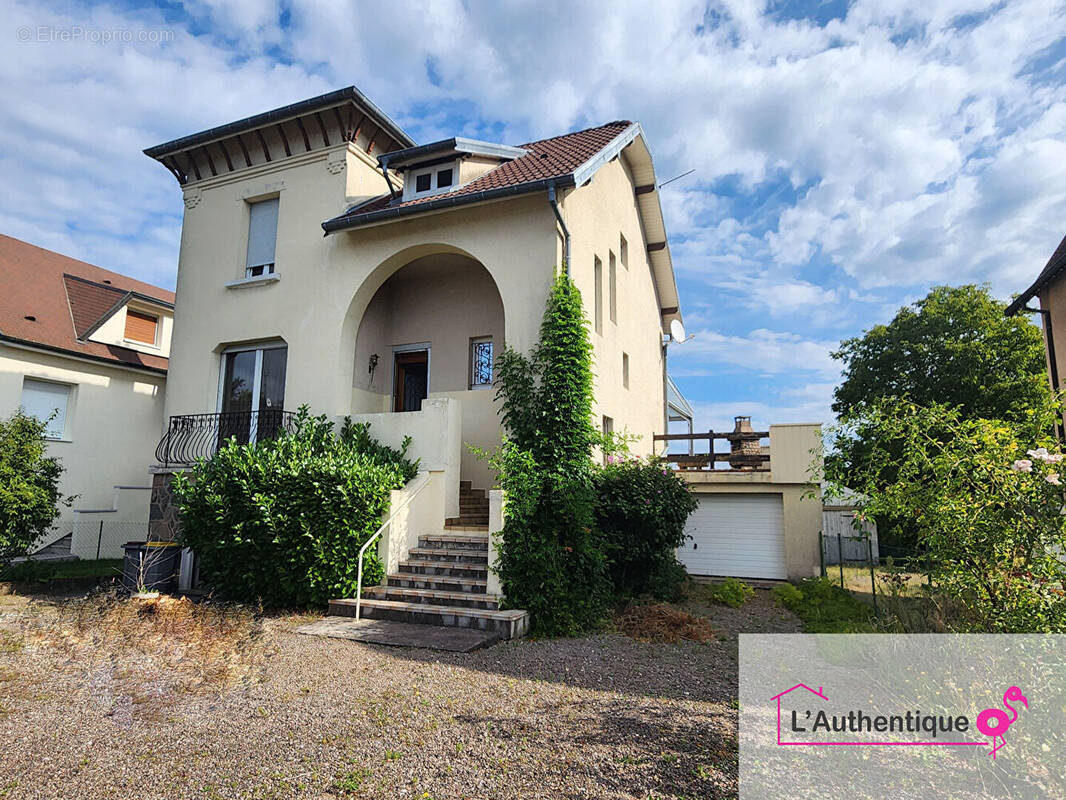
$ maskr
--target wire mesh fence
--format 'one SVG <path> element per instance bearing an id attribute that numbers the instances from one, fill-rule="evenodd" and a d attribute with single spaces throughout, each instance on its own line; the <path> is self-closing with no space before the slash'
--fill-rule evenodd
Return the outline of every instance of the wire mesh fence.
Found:
<path id="1" fill-rule="evenodd" d="M 69 519 L 61 519 L 53 527 L 52 531 L 40 540 L 31 551 L 31 556 L 39 560 L 75 557 L 83 560 L 114 559 L 123 557 L 125 544 L 134 541 L 144 541 L 148 536 L 148 520 L 122 520 L 108 519 L 102 515 L 84 516 L 79 515 Z"/>

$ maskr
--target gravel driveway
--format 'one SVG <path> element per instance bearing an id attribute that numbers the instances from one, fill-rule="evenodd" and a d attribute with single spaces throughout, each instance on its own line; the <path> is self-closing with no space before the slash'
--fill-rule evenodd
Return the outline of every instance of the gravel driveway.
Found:
<path id="1" fill-rule="evenodd" d="M 158 621 L 122 617 L 133 631 L 116 636 L 95 631 L 107 609 L 78 611 L 44 598 L 0 597 L 0 798 L 182 798 L 673 798 L 735 797 L 737 790 L 736 715 L 736 630 L 797 630 L 796 620 L 761 593 L 741 609 L 697 606 L 724 635 L 713 643 L 648 644 L 611 633 L 576 639 L 510 642 L 468 655 L 380 647 L 292 633 L 309 616 L 206 620 L 184 641 L 184 627 L 164 641 L 176 642 L 165 659 L 136 639 Z"/>

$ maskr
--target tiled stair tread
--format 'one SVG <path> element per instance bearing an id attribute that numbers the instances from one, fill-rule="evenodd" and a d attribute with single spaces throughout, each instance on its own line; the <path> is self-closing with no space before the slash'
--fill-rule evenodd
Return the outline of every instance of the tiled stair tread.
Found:
<path id="1" fill-rule="evenodd" d="M 484 551 L 465 549 L 418 547 L 409 549 L 409 555 L 417 560 L 432 560 L 432 557 L 449 561 L 455 558 L 479 558 L 484 559 L 488 557 Z"/>
<path id="2" fill-rule="evenodd" d="M 487 522 L 484 524 L 468 524 L 458 523 L 445 525 L 445 529 L 452 531 L 488 531 L 488 525 Z"/>
<path id="3" fill-rule="evenodd" d="M 469 534 L 458 534 L 447 532 L 449 533 L 426 534 L 419 537 L 420 539 L 433 542 L 450 542 L 461 543 L 488 544 L 488 535 L 484 533 L 479 535 L 475 533 Z"/>
<path id="4" fill-rule="evenodd" d="M 388 575 L 387 579 L 426 583 L 447 583 L 474 587 L 474 591 L 462 593 L 482 595 L 487 585 L 487 580 L 483 579 L 457 577 L 444 575 L 428 575 L 421 573 L 411 573 L 401 572 Z M 396 588 L 414 588 L 412 587 L 392 587 Z M 475 590 L 480 588 L 480 592 Z"/>
<path id="5" fill-rule="evenodd" d="M 391 593 L 413 595 L 445 601 L 451 600 L 458 601 L 499 602 L 499 595 L 483 593 L 459 592 L 401 587 L 377 586 L 368 588 L 366 592 L 376 595 L 380 594 L 387 595 Z"/>
<path id="6" fill-rule="evenodd" d="M 500 620 L 509 620 L 520 619 L 526 615 L 526 610 L 513 609 L 497 611 L 493 610 L 427 604 L 364 598 L 361 602 L 361 607 L 378 608 L 397 611 L 410 611 L 425 614 L 434 614 L 454 616 L 464 616 Z M 330 605 L 352 606 L 356 605 L 356 600 L 351 598 L 330 600 Z"/>
<path id="7" fill-rule="evenodd" d="M 457 567 L 456 563 L 451 561 L 443 561 L 435 559 L 410 558 L 400 562 L 400 567 L 410 566 L 447 568 L 452 569 Z M 485 564 L 467 563 L 457 568 L 487 571 L 487 565 Z"/>

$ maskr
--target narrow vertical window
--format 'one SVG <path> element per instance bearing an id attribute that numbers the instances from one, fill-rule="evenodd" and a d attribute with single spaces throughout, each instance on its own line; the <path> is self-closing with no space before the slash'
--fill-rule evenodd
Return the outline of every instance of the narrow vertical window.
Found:
<path id="1" fill-rule="evenodd" d="M 622 264 L 623 268 L 628 269 L 628 244 L 626 238 L 620 234 L 620 252 L 619 257 Z"/>
<path id="2" fill-rule="evenodd" d="M 615 255 L 612 250 L 609 254 L 609 268 L 608 283 L 609 305 L 609 315 L 612 323 L 617 323 L 617 267 Z"/>
<path id="3" fill-rule="evenodd" d="M 275 256 L 279 203 L 278 197 L 267 200 L 257 202 L 250 205 L 246 268 L 246 277 L 257 277 L 275 273 Z"/>
<path id="4" fill-rule="evenodd" d="M 624 388 L 629 389 L 629 358 L 628 354 L 623 352 L 622 355 L 622 383 Z"/>
<path id="5" fill-rule="evenodd" d="M 491 386 L 493 371 L 493 342 L 491 337 L 481 337 L 471 339 L 470 348 L 470 389 Z"/>
<path id="6" fill-rule="evenodd" d="M 599 257 L 595 257 L 594 266 L 594 326 L 596 333 L 602 334 L 603 326 L 603 274 L 602 263 Z"/>

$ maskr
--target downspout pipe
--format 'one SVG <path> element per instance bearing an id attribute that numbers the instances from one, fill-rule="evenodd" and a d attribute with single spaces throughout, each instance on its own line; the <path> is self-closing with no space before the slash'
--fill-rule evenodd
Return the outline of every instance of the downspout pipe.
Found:
<path id="1" fill-rule="evenodd" d="M 548 184 L 548 201 L 551 206 L 555 216 L 564 233 L 565 251 L 564 261 L 565 265 L 565 273 L 567 277 L 571 277 L 571 235 L 560 212 L 557 200 L 555 183 Z"/>
<path id="2" fill-rule="evenodd" d="M 379 158 L 379 164 L 389 192 L 391 200 L 395 200 L 397 196 L 395 189 L 389 177 L 387 170 L 388 158 Z"/>

